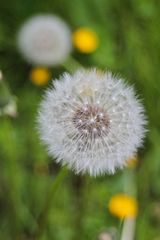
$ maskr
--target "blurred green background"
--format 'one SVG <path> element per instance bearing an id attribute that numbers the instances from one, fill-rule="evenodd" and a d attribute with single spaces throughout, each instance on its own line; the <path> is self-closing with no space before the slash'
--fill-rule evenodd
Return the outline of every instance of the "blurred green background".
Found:
<path id="1" fill-rule="evenodd" d="M 137 168 L 125 170 L 129 173 L 134 173 L 134 182 L 136 186 L 139 205 L 139 211 L 136 228 L 135 240 L 160 240 L 160 117 L 160 78 L 159 70 L 160 48 L 160 33 L 159 29 L 160 23 L 158 1 L 136 0 L 76 0 L 72 1 L 62 0 L 33 1 L 29 0 L 6 0 L 0 2 L 0 67 L 12 93 L 16 98 L 19 115 L 15 118 L 1 116 L 0 121 L 0 240 L 26 240 L 37 239 L 35 235 L 39 229 L 38 220 L 45 207 L 49 190 L 60 167 L 53 160 L 48 157 L 45 149 L 41 144 L 37 135 L 35 121 L 39 102 L 46 87 L 37 87 L 30 81 L 29 76 L 32 66 L 24 61 L 16 47 L 16 35 L 21 24 L 31 16 L 38 13 L 48 13 L 55 14 L 63 18 L 73 31 L 82 26 L 88 27 L 95 31 L 100 40 L 100 47 L 92 54 L 83 54 L 74 49 L 71 55 L 86 67 L 95 66 L 105 69 L 107 68 L 116 72 L 120 72 L 131 84 L 135 85 L 137 92 L 143 99 L 149 123 L 147 137 L 143 148 L 139 153 L 139 160 Z M 123 171 L 119 171 L 113 176 L 108 176 L 93 178 L 86 176 L 76 176 L 70 170 L 65 179 L 58 188 L 49 206 L 45 220 L 42 224 L 41 239 L 48 240 L 86 240 L 97 239 L 100 232 L 113 227 L 117 229 L 120 221 L 109 213 L 107 205 L 111 196 L 124 190 L 126 182 Z M 60 66 L 50 68 L 53 78 L 58 77 L 65 69 Z"/>

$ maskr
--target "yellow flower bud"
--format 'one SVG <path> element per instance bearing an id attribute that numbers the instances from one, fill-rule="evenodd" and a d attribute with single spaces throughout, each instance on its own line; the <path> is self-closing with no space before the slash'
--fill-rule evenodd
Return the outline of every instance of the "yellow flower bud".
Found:
<path id="1" fill-rule="evenodd" d="M 131 217 L 136 217 L 138 210 L 138 205 L 136 199 L 130 196 L 123 194 L 116 194 L 110 199 L 108 207 L 110 212 L 114 215 L 121 219 Z"/>
<path id="2" fill-rule="evenodd" d="M 126 161 L 126 166 L 129 168 L 135 168 L 138 164 L 138 156 L 136 155 L 130 158 Z"/>
<path id="3" fill-rule="evenodd" d="M 88 28 L 83 27 L 78 29 L 73 33 L 73 42 L 75 46 L 80 52 L 85 53 L 90 53 L 94 52 L 97 48 L 99 44 L 99 40 L 97 34 L 95 32 Z"/>
<path id="4" fill-rule="evenodd" d="M 41 86 L 47 84 L 51 77 L 51 75 L 48 69 L 46 68 L 40 67 L 36 67 L 38 68 L 35 68 L 31 71 L 30 76 L 31 81 L 36 85 Z"/>

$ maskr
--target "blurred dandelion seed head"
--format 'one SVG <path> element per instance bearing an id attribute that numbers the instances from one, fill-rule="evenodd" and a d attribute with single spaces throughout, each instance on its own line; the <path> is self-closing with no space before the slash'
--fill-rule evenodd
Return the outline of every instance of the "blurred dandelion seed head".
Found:
<path id="1" fill-rule="evenodd" d="M 16 99 L 13 98 L 9 103 L 10 104 L 6 104 L 8 105 L 4 108 L 3 112 L 4 110 L 4 114 L 5 114 L 12 117 L 17 117 L 18 115 L 18 111 L 17 106 Z"/>
<path id="2" fill-rule="evenodd" d="M 83 138 L 102 137 L 104 133 L 106 135 L 109 127 L 109 119 L 107 115 L 104 111 L 104 110 L 97 106 L 85 104 L 85 105 L 78 109 L 73 117 L 73 122 L 75 126 L 83 137 Z"/>
<path id="3" fill-rule="evenodd" d="M 98 239 L 99 240 L 112 240 L 113 239 L 110 234 L 106 232 L 107 233 L 101 233 Z"/>
<path id="4" fill-rule="evenodd" d="M 98 240 L 113 240 L 117 239 L 117 229 L 114 227 L 113 227 L 106 229 L 107 230 L 103 230 L 102 233 L 101 231 L 98 237 Z"/>
<path id="5" fill-rule="evenodd" d="M 110 72 L 105 72 L 100 75 L 96 69 L 91 70 L 78 70 L 73 76 L 66 73 L 58 80 L 54 80 L 54 88 L 48 90 L 45 95 L 44 99 L 41 104 L 38 119 L 39 132 L 42 140 L 47 145 L 50 155 L 56 157 L 57 161 L 74 169 L 76 173 L 83 173 L 87 172 L 94 176 L 106 173 L 114 173 L 117 168 L 123 168 L 126 163 L 126 159 L 133 155 L 142 144 L 145 132 L 145 123 L 144 110 L 142 105 L 135 95 L 133 88 L 126 85 L 122 79 L 114 77 Z"/>
<path id="6" fill-rule="evenodd" d="M 50 65 L 56 65 L 62 63 L 68 56 L 72 48 L 71 43 L 71 33 L 69 28 L 63 20 L 56 16 L 52 15 L 39 15 L 33 17 L 24 23 L 20 30 L 18 34 L 18 46 L 19 50 L 25 59 L 29 62 L 34 64 L 45 65 L 49 66 Z"/>

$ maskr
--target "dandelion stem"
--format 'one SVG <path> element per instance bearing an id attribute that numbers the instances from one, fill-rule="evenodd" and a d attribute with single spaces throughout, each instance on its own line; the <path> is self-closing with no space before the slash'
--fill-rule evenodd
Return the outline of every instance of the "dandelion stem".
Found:
<path id="1" fill-rule="evenodd" d="M 135 225 L 136 222 L 135 218 L 126 218 L 124 221 L 122 232 L 121 236 L 121 240 L 132 240 L 134 239 Z"/>
<path id="2" fill-rule="evenodd" d="M 84 68 L 83 67 L 80 63 L 70 56 L 71 57 L 67 58 L 67 60 L 62 64 L 66 70 L 70 72 L 71 73 L 73 73 L 78 69 Z"/>
<path id="3" fill-rule="evenodd" d="M 122 231 L 124 220 L 124 218 L 120 219 L 120 220 L 118 228 L 119 232 L 118 230 L 119 233 L 119 237 L 120 235 L 120 234 Z"/>
<path id="4" fill-rule="evenodd" d="M 135 171 L 134 169 L 125 169 L 123 173 L 124 183 L 124 191 L 127 195 L 128 194 L 132 195 L 136 197 L 137 193 L 136 182 L 135 184 L 136 180 Z"/>
<path id="5" fill-rule="evenodd" d="M 74 221 L 74 229 L 73 240 L 75 239 L 78 240 L 82 239 L 83 227 L 83 223 L 84 205 L 84 196 L 85 178 L 82 176 L 77 176 L 77 175 L 73 177 L 73 183 L 74 199 L 74 204 L 76 208 L 75 210 Z"/>
<path id="6" fill-rule="evenodd" d="M 124 174 L 123 172 L 124 180 L 124 190 L 126 194 L 128 194 L 136 196 L 137 194 L 136 181 L 135 177 L 135 173 L 134 169 L 125 169 Z M 123 226 L 120 232 L 121 232 L 121 240 L 132 240 L 134 239 L 135 229 L 136 222 L 136 218 L 125 218 L 123 224 Z"/>
<path id="7" fill-rule="evenodd" d="M 46 227 L 47 223 L 48 216 L 50 209 L 52 206 L 54 196 L 59 186 L 62 182 L 66 175 L 68 171 L 67 172 L 66 168 L 62 168 L 56 177 L 54 181 L 46 198 L 46 200 L 43 211 L 41 213 L 37 221 L 38 225 L 37 233 L 35 234 L 35 238 L 33 239 L 37 240 L 41 239 L 42 236 Z"/>

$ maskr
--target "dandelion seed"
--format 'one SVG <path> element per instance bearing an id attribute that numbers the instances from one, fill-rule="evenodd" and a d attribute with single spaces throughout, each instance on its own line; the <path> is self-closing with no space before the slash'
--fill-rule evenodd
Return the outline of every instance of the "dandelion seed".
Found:
<path id="1" fill-rule="evenodd" d="M 145 133 L 145 127 L 146 123 L 144 114 L 144 110 L 142 105 L 135 95 L 133 88 L 126 85 L 122 79 L 118 79 L 109 72 L 100 75 L 97 70 L 79 70 L 72 76 L 66 72 L 59 80 L 53 81 L 54 87 L 46 92 L 45 97 L 41 104 L 38 119 L 38 124 L 40 135 L 42 140 L 47 146 L 50 155 L 56 157 L 57 161 L 62 163 L 63 165 L 67 165 L 77 173 L 88 173 L 94 176 L 106 173 L 114 173 L 117 168 L 123 168 L 126 164 L 126 159 L 135 154 L 137 150 L 142 144 Z M 90 91 L 90 95 L 86 89 L 86 85 Z"/>

